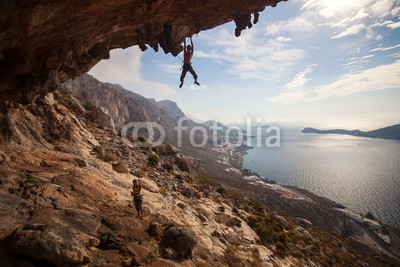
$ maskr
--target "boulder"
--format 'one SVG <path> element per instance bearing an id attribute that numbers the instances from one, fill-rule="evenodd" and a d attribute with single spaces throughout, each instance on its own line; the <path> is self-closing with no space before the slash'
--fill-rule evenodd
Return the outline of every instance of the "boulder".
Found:
<path id="1" fill-rule="evenodd" d="M 194 247 L 197 243 L 197 238 L 196 240 L 195 233 L 190 229 L 185 227 L 179 226 L 173 226 L 166 229 L 159 245 L 160 249 L 160 253 L 163 258 L 172 259 L 180 261 L 186 258 L 192 258 L 192 251 Z"/>
<path id="2" fill-rule="evenodd" d="M 91 260 L 84 245 L 88 246 L 88 238 L 85 236 L 85 240 L 81 240 L 69 228 L 61 225 L 55 225 L 49 226 L 41 224 L 29 224 L 18 228 L 7 238 L 8 244 L 10 244 L 12 252 L 23 256 L 42 261 L 46 261 L 60 266 L 71 265 L 84 265 L 90 263 Z"/>
<path id="3" fill-rule="evenodd" d="M 146 178 L 141 178 L 140 180 L 142 184 L 143 188 L 153 193 L 157 193 L 161 190 L 160 189 L 154 181 L 150 179 Z"/>
<path id="4" fill-rule="evenodd" d="M 150 227 L 146 230 L 149 235 L 157 240 L 159 240 L 161 237 L 163 233 L 163 229 L 161 225 L 160 224 L 156 222 L 152 222 L 149 226 Z"/>
<path id="5" fill-rule="evenodd" d="M 227 232 L 225 234 L 225 238 L 228 243 L 236 245 L 240 245 L 242 243 L 240 237 L 230 228 L 228 228 Z"/>
<path id="6" fill-rule="evenodd" d="M 296 218 L 295 222 L 301 226 L 307 228 L 312 226 L 313 225 L 309 220 L 302 218 Z"/>
<path id="7" fill-rule="evenodd" d="M 180 152 L 179 149 L 174 146 L 170 144 L 163 144 L 157 147 L 159 153 L 165 155 L 172 155 L 176 154 Z"/>
<path id="8" fill-rule="evenodd" d="M 198 173 L 198 169 L 200 165 L 200 161 L 197 159 L 190 157 L 183 156 L 183 155 L 179 153 L 175 155 L 174 160 L 175 158 L 175 163 L 181 171 L 187 172 L 191 174 L 195 175 Z"/>

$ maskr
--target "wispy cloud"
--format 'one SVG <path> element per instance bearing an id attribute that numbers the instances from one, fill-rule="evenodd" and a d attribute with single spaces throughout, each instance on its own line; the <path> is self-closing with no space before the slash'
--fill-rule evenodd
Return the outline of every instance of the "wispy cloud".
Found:
<path id="1" fill-rule="evenodd" d="M 354 57 L 346 59 L 345 63 L 341 64 L 341 68 L 342 67 L 347 71 L 352 72 L 356 72 L 361 70 L 369 63 L 371 58 L 375 57 L 375 55 L 371 54 L 369 55 L 364 56 L 360 57 Z"/>
<path id="2" fill-rule="evenodd" d="M 305 52 L 301 49 L 289 47 L 287 44 L 290 38 L 281 36 L 277 39 L 273 38 L 268 38 L 263 31 L 263 27 L 253 28 L 249 31 L 244 31 L 239 38 L 234 37 L 231 32 L 226 29 L 217 29 L 201 35 L 199 38 L 202 42 L 203 46 L 207 46 L 211 50 L 207 51 L 206 50 L 195 52 L 195 57 L 197 57 L 222 63 L 225 63 L 229 67 L 228 72 L 240 78 L 246 79 L 250 78 L 273 82 L 284 77 L 290 68 L 297 64 L 305 56 Z"/>
<path id="3" fill-rule="evenodd" d="M 181 65 L 179 64 L 174 64 L 158 63 L 157 66 L 163 71 L 167 73 L 176 74 L 180 74 L 181 72 Z"/>
<path id="4" fill-rule="evenodd" d="M 268 34 L 273 35 L 282 34 L 283 32 L 288 33 L 300 33 L 314 30 L 316 24 L 314 24 L 315 20 L 313 17 L 313 15 L 308 12 L 304 12 L 300 14 L 302 15 L 286 20 L 278 21 L 267 25 L 266 28 Z"/>
<path id="5" fill-rule="evenodd" d="M 344 31 L 331 37 L 331 39 L 338 39 L 343 37 L 348 36 L 354 35 L 367 28 L 366 27 L 364 24 L 358 24 L 356 25 L 352 25 L 352 26 L 348 28 Z"/>
<path id="6" fill-rule="evenodd" d="M 268 98 L 267 100 L 273 102 L 291 103 L 308 102 L 315 102 L 334 97 L 342 97 L 362 92 L 373 91 L 387 89 L 400 89 L 400 62 L 395 62 L 391 64 L 384 65 L 360 71 L 361 72 L 341 76 L 338 80 L 332 83 L 315 87 L 310 89 L 301 89 L 289 91 L 285 91 L 276 96 Z"/>
<path id="7" fill-rule="evenodd" d="M 153 95 L 168 95 L 176 92 L 173 88 L 165 84 L 157 82 L 148 81 L 143 79 L 141 73 L 141 68 L 142 64 L 141 61 L 142 53 L 138 47 L 132 47 L 127 49 L 117 49 L 110 51 L 110 60 L 103 60 L 93 67 L 88 73 L 92 75 L 101 81 L 106 82 L 122 84 L 129 87 L 142 90 Z"/>
<path id="8" fill-rule="evenodd" d="M 360 57 L 355 57 L 347 59 L 346 61 L 353 61 L 367 59 L 374 57 L 376 56 L 374 55 L 370 54 L 372 55 L 368 55 Z"/>
<path id="9" fill-rule="evenodd" d="M 399 48 L 400 46 L 400 44 L 397 45 L 389 47 L 381 47 L 375 48 L 371 50 L 370 51 L 370 52 L 383 51 L 391 50 L 397 48 Z"/>
<path id="10" fill-rule="evenodd" d="M 369 28 L 370 30 L 367 34 L 371 37 L 376 34 L 372 30 L 373 27 L 389 27 L 393 29 L 400 27 L 400 22 L 396 22 L 396 17 L 400 10 L 400 2 L 396 0 L 384 0 L 380 1 L 370 0 L 359 0 L 355 1 L 341 0 L 297 0 L 302 3 L 301 12 L 298 16 L 290 19 L 275 22 L 267 26 L 267 32 L 271 35 L 275 35 L 285 33 L 294 33 L 298 34 L 317 31 L 321 27 L 329 27 L 332 31 L 332 39 L 338 39 L 358 34 Z M 386 18 L 384 22 L 381 21 Z"/>
<path id="11" fill-rule="evenodd" d="M 313 69 L 318 65 L 314 64 L 313 65 L 309 65 L 305 70 L 297 74 L 292 81 L 284 86 L 284 88 L 290 91 L 291 91 L 303 88 L 305 85 L 310 79 L 305 76 L 313 71 Z"/>
<path id="12" fill-rule="evenodd" d="M 398 22 L 394 22 L 387 25 L 387 27 L 392 29 L 399 28 L 400 26 L 400 21 Z"/>
<path id="13" fill-rule="evenodd" d="M 388 57 L 391 57 L 395 59 L 399 59 L 400 57 L 400 52 L 397 53 L 389 54 Z"/>
<path id="14" fill-rule="evenodd" d="M 199 91 L 208 89 L 208 86 L 207 85 L 203 85 L 203 84 L 199 86 L 195 85 L 191 85 L 193 84 L 190 85 L 186 87 L 191 91 Z"/>
<path id="15" fill-rule="evenodd" d="M 279 42 L 290 42 L 292 39 L 289 37 L 281 36 L 279 36 L 275 39 Z"/>

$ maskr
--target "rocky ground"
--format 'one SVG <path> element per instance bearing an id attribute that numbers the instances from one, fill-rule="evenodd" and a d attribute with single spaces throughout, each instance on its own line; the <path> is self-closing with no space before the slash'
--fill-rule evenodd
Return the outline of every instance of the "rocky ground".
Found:
<path id="1" fill-rule="evenodd" d="M 307 219 L 284 215 L 272 206 L 267 207 L 249 197 L 243 197 L 244 189 L 235 194 L 227 182 L 226 186 L 199 174 L 207 167 L 194 158 L 186 156 L 172 145 L 162 145 L 156 148 L 139 148 L 134 145 L 141 141 L 121 139 L 117 131 L 92 121 L 92 116 L 76 102 L 67 104 L 49 98 L 39 104 L 15 105 L 2 114 L 1 120 L 4 131 L 1 137 L 0 162 L 0 213 L 3 222 L 0 227 L 1 251 L 0 266 L 65 266 L 69 265 L 108 266 L 295 266 L 342 265 L 396 265 L 396 260 L 372 251 L 367 257 L 355 251 L 348 240 L 320 229 Z M 139 220 L 132 205 L 130 190 L 133 177 L 140 177 L 144 185 L 144 220 Z M 279 197 L 276 191 L 271 196 Z"/>

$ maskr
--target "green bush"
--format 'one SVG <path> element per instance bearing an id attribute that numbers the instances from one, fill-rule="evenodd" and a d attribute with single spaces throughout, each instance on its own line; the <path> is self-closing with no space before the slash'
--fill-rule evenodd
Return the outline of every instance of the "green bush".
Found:
<path id="1" fill-rule="evenodd" d="M 256 232 L 260 239 L 263 245 L 270 244 L 275 244 L 276 248 L 278 254 L 283 257 L 285 256 L 285 252 L 291 240 L 282 227 L 279 223 L 268 216 L 253 216 L 248 219 L 248 223 L 251 228 Z"/>
<path id="2" fill-rule="evenodd" d="M 68 106 L 71 106 L 74 102 L 71 96 L 67 95 L 63 95 L 59 93 L 55 93 L 54 96 L 55 100 L 59 101 L 57 102 L 62 102 Z"/>
<path id="3" fill-rule="evenodd" d="M 146 140 L 143 136 L 139 136 L 138 139 L 140 142 L 146 142 Z"/>
<path id="4" fill-rule="evenodd" d="M 159 157 L 155 154 L 151 154 L 148 159 L 148 161 L 149 165 L 153 166 L 157 166 L 159 162 Z"/>
<path id="5" fill-rule="evenodd" d="M 92 103 L 88 102 L 87 102 L 85 103 L 84 103 L 83 107 L 88 111 L 92 111 L 96 108 L 95 107 Z"/>
<path id="6" fill-rule="evenodd" d="M 93 151 L 99 159 L 104 160 L 105 156 L 103 149 L 99 146 L 97 146 L 93 148 Z"/>

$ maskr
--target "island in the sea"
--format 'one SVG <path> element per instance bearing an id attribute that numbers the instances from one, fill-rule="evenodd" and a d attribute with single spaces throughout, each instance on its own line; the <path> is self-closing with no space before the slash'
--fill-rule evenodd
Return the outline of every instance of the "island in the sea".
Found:
<path id="1" fill-rule="evenodd" d="M 302 132 L 305 133 L 331 134 L 342 134 L 363 137 L 376 138 L 389 139 L 400 140 L 400 124 L 395 124 L 397 125 L 394 125 L 366 132 L 358 130 L 346 130 L 342 129 L 324 130 L 319 130 L 314 128 L 308 127 L 303 129 Z"/>

